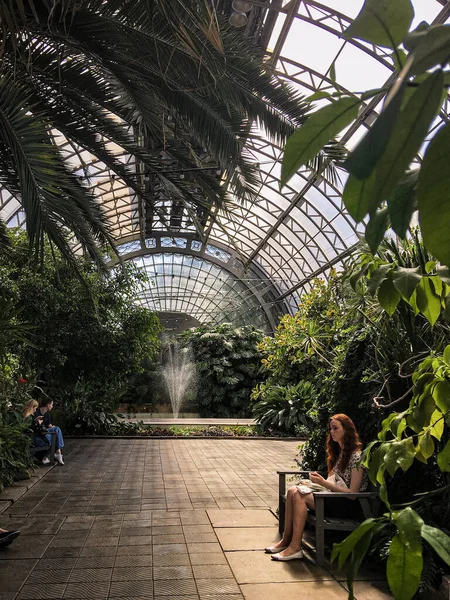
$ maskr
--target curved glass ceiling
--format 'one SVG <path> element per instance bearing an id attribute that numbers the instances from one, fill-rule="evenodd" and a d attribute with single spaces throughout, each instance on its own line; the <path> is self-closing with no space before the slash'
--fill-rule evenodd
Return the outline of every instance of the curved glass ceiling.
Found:
<path id="1" fill-rule="evenodd" d="M 145 215 L 145 232 L 141 232 L 142 222 L 137 196 L 96 157 L 69 145 L 65 139 L 60 138 L 69 163 L 80 177 L 86 178 L 105 208 L 122 255 L 135 261 L 148 272 L 150 284 L 139 299 L 153 310 L 185 313 L 200 321 L 252 323 L 273 331 L 279 314 L 295 311 L 301 293 L 315 276 L 326 275 L 331 265 L 339 265 L 352 251 L 362 230 L 345 211 L 340 197 L 347 175 L 341 169 L 337 183 L 315 175 L 303 167 L 280 192 L 279 185 L 282 149 L 267 140 L 263 132 L 255 130 L 248 144 L 248 151 L 259 166 L 260 176 L 257 203 L 234 204 L 227 213 L 219 213 L 213 222 L 206 222 L 203 243 L 198 239 L 188 214 L 165 197 L 158 207 L 171 218 L 163 223 L 157 210 Z M 362 42 L 342 40 L 341 35 L 361 8 L 364 0 L 327 0 L 322 3 L 310 0 L 271 1 L 253 0 L 246 33 L 267 47 L 267 60 L 272 62 L 277 73 L 306 97 L 317 91 L 360 91 L 380 86 L 392 76 L 393 62 L 388 50 Z M 436 0 L 413 0 L 416 15 L 414 25 L 422 21 L 445 23 L 450 15 L 450 4 Z M 353 147 L 373 121 L 379 107 L 376 99 L 365 106 L 357 119 L 344 133 L 342 139 L 349 148 Z M 22 226 L 23 216 L 18 201 L 2 189 L 0 201 L 0 215 L 12 226 Z M 231 0 L 214 1 L 219 12 L 232 13 Z M 115 146 L 116 152 L 130 168 L 135 168 L 134 159 Z M 256 29 L 257 16 L 264 24 Z"/>

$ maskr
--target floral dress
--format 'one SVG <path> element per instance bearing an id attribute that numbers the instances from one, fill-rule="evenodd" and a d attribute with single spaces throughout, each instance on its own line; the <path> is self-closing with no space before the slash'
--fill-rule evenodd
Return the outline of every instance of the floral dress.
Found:
<path id="1" fill-rule="evenodd" d="M 342 456 L 342 452 L 340 453 L 337 461 L 335 465 L 332 470 L 332 472 L 340 476 L 344 481 L 347 487 L 350 488 L 352 472 L 353 469 L 357 468 L 357 464 L 360 459 L 361 455 L 360 451 L 357 450 L 352 453 L 347 466 L 344 471 L 340 468 L 340 464 Z M 368 486 L 368 475 L 366 467 L 361 467 L 363 470 L 363 476 L 360 488 L 360 492 L 366 491 Z"/>

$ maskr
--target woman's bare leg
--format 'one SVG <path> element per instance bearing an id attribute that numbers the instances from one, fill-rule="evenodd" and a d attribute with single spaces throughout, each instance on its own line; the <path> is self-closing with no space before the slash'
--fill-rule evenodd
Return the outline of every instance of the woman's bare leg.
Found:
<path id="1" fill-rule="evenodd" d="M 290 542 L 287 549 L 279 553 L 280 556 L 289 556 L 298 552 L 301 550 L 301 545 L 307 516 L 308 508 L 314 508 L 314 499 L 312 495 L 313 494 L 303 495 L 297 491 L 293 496 L 293 503 L 292 532 Z"/>
<path id="2" fill-rule="evenodd" d="M 286 497 L 285 510 L 285 519 L 284 530 L 282 538 L 278 543 L 274 545 L 274 548 L 283 548 L 289 545 L 291 541 L 293 529 L 293 507 L 294 497 L 297 492 L 297 490 L 295 486 L 288 489 Z"/>

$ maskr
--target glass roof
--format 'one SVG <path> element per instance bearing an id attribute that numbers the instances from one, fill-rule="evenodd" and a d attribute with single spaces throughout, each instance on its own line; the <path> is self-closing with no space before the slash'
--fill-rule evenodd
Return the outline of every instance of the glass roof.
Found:
<path id="1" fill-rule="evenodd" d="M 280 192 L 279 183 L 282 149 L 269 141 L 261 131 L 256 131 L 246 147 L 260 171 L 257 203 L 236 203 L 205 225 L 203 242 L 199 240 L 187 212 L 163 195 L 158 208 L 169 217 L 162 221 L 158 209 L 145 215 L 146 231 L 142 233 L 138 199 L 133 191 L 94 156 L 69 144 L 61 137 L 61 144 L 74 171 L 81 177 L 86 178 L 105 208 L 121 255 L 137 262 L 149 275 L 149 288 L 143 291 L 139 300 L 154 310 L 188 314 L 199 321 L 253 323 L 269 331 L 274 329 L 279 314 L 295 311 L 301 293 L 315 276 L 326 276 L 331 266 L 339 266 L 352 251 L 362 230 L 345 211 L 341 197 L 347 174 L 340 169 L 337 183 L 315 175 L 303 167 Z M 306 97 L 319 90 L 360 91 L 380 86 L 392 77 L 393 61 L 388 50 L 364 42 L 342 40 L 341 35 L 361 9 L 364 0 L 307 0 L 273 1 L 250 0 L 253 5 L 245 33 L 267 48 L 267 60 L 272 62 L 277 73 Z M 450 17 L 450 5 L 441 0 L 413 0 L 416 26 L 421 20 L 443 24 Z M 358 118 L 343 134 L 342 140 L 349 148 L 353 147 L 373 121 L 378 107 L 374 99 L 362 109 Z M 19 202 L 1 189 L 0 214 L 11 226 L 22 226 L 24 218 Z M 218 10 L 228 15 L 232 12 L 231 0 L 215 1 Z M 128 168 L 135 169 L 134 158 L 114 147 Z M 256 14 L 263 25 L 255 30 Z M 448 115 L 447 110 L 436 122 L 436 126 Z"/>

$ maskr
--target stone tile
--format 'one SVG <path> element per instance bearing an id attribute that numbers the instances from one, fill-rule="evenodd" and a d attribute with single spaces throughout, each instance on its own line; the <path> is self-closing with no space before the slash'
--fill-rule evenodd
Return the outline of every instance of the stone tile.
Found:
<path id="1" fill-rule="evenodd" d="M 49 535 L 30 535 L 28 536 L 20 536 L 9 546 L 0 552 L 0 559 L 16 559 L 41 558 L 52 540 L 53 540 L 53 536 Z"/>
<path id="2" fill-rule="evenodd" d="M 241 550 L 262 550 L 266 547 L 274 544 L 279 541 L 280 537 L 277 528 L 267 527 L 262 527 L 236 528 L 216 528 L 215 533 L 224 551 Z"/>
<path id="3" fill-rule="evenodd" d="M 69 580 L 70 583 L 93 582 L 108 582 L 111 578 L 112 572 L 112 568 L 76 568 L 71 572 Z"/>
<path id="4" fill-rule="evenodd" d="M 151 545 L 147 545 L 143 546 L 117 546 L 117 556 L 125 556 L 148 555 L 152 555 L 153 551 Z"/>
<path id="5" fill-rule="evenodd" d="M 301 598 L 311 600 L 315 598 L 326 598 L 326 600 L 348 600 L 348 593 L 334 580 L 332 581 L 317 581 L 313 582 L 309 581 L 284 583 L 270 583 L 248 584 L 241 585 L 240 588 L 245 600 L 285 600 L 288 598 Z"/>
<path id="6" fill-rule="evenodd" d="M 112 581 L 130 581 L 153 580 L 153 572 L 151 566 L 127 566 L 125 567 L 117 567 L 113 569 L 112 576 Z"/>
<path id="7" fill-rule="evenodd" d="M 356 600 L 391 600 L 394 598 L 390 591 L 387 583 L 383 582 L 374 582 L 356 581 L 354 585 L 354 593 Z M 347 589 L 347 585 L 343 586 Z M 426 597 L 429 594 L 425 594 Z"/>
<path id="8" fill-rule="evenodd" d="M 193 567 L 194 577 L 196 580 L 201 579 L 217 579 L 232 578 L 233 574 L 229 566 L 225 564 L 223 565 L 194 565 Z"/>
<path id="9" fill-rule="evenodd" d="M 37 563 L 37 561 L 32 559 L 28 560 L 18 560 L 10 561 L 8 560 L 0 561 L 0 590 L 3 592 L 15 592 L 19 591 L 22 585 Z M 4 553 L 0 553 L 0 557 Z"/>
<path id="10" fill-rule="evenodd" d="M 15 486 L 13 487 L 8 487 L 3 490 L 0 494 L 0 501 L 4 501 L 15 502 L 27 492 L 27 486 Z"/>
<path id="11" fill-rule="evenodd" d="M 111 568 L 114 566 L 115 558 L 114 556 L 88 556 L 84 557 L 81 557 L 77 560 L 76 565 L 76 569 L 96 569 Z"/>
<path id="12" fill-rule="evenodd" d="M 200 579 L 196 581 L 199 595 L 201 599 L 213 594 L 215 595 L 240 594 L 240 589 L 234 578 L 229 579 Z"/>
<path id="13" fill-rule="evenodd" d="M 151 553 L 147 555 L 142 555 L 118 556 L 115 558 L 115 562 L 114 566 L 119 568 L 126 567 L 151 567 L 153 563 L 153 558 Z"/>
<path id="14" fill-rule="evenodd" d="M 217 543 L 217 538 L 215 533 L 185 533 L 186 543 Z"/>
<path id="15" fill-rule="evenodd" d="M 25 585 L 21 590 L 17 597 L 17 600 L 48 600 L 61 599 L 66 585 L 67 584 L 45 584 L 37 585 L 33 584 L 31 585 Z"/>
<path id="16" fill-rule="evenodd" d="M 187 545 L 189 553 L 209 553 L 220 552 L 221 550 L 220 544 L 216 542 L 217 543 L 188 543 Z"/>
<path id="17" fill-rule="evenodd" d="M 193 576 L 191 567 L 186 565 L 184 566 L 178 565 L 180 566 L 162 566 L 154 567 L 153 572 L 153 577 L 155 580 L 184 579 L 189 579 Z"/>
<path id="18" fill-rule="evenodd" d="M 121 536 L 119 539 L 119 546 L 135 546 L 148 545 L 152 543 L 152 536 L 144 535 L 138 536 Z"/>
<path id="19" fill-rule="evenodd" d="M 188 566 L 191 564 L 190 557 L 186 551 L 185 553 L 165 554 L 155 554 L 153 557 L 153 563 L 155 567 L 183 566 Z"/>
<path id="20" fill-rule="evenodd" d="M 153 535 L 153 542 L 155 545 L 170 544 L 181 544 L 185 542 L 185 538 L 183 534 L 176 534 L 174 535 Z"/>
<path id="21" fill-rule="evenodd" d="M 40 571 L 52 570 L 56 568 L 64 570 L 70 570 L 75 567 L 77 561 L 77 557 L 63 558 L 59 557 L 57 561 L 52 558 L 48 559 L 48 558 L 41 559 L 38 564 L 38 567 Z"/>
<path id="22" fill-rule="evenodd" d="M 250 583 L 263 583 L 301 581 L 318 581 L 331 580 L 332 576 L 324 569 L 320 569 L 307 560 L 299 560 L 284 562 L 272 561 L 270 555 L 255 551 L 244 551 L 240 552 L 227 552 L 226 557 L 233 572 L 234 576 L 239 584 Z"/>
<path id="23" fill-rule="evenodd" d="M 209 554 L 204 553 L 196 554 L 190 554 L 191 565 L 217 565 L 228 564 L 224 554 L 220 552 Z"/>
<path id="24" fill-rule="evenodd" d="M 109 586 L 110 586 L 109 582 L 81 582 L 79 583 L 69 583 L 64 593 L 64 598 L 71 598 L 79 600 L 83 599 L 90 600 L 94 599 L 97 600 L 106 600 L 108 596 Z"/>
<path id="25" fill-rule="evenodd" d="M 128 596 L 131 598 L 138 598 L 143 597 L 145 598 L 152 597 L 153 591 L 153 583 L 150 579 L 145 581 L 112 581 L 109 594 L 109 598 Z"/>
<path id="26" fill-rule="evenodd" d="M 197 588 L 194 579 L 166 580 L 156 580 L 154 583 L 154 591 L 155 597 L 162 596 L 193 595 L 197 595 Z"/>
<path id="27" fill-rule="evenodd" d="M 82 547 L 74 547 L 70 548 L 64 547 L 63 548 L 57 547 L 49 547 L 44 554 L 42 558 L 46 559 L 59 560 L 62 558 L 77 558 L 82 551 Z"/>
<path id="28" fill-rule="evenodd" d="M 152 528 L 150 527 L 139 527 L 123 526 L 120 532 L 121 536 L 151 536 L 152 534 Z"/>
<path id="29" fill-rule="evenodd" d="M 105 556 L 109 557 L 111 556 L 115 556 L 117 550 L 117 546 L 111 546 L 99 547 L 93 546 L 91 547 L 84 547 L 79 554 L 80 557 L 90 557 Z"/>
<path id="30" fill-rule="evenodd" d="M 207 514 L 211 521 L 214 528 L 225 527 L 278 527 L 278 521 L 270 511 L 262 509 L 260 510 L 220 510 L 208 509 Z"/>
<path id="31" fill-rule="evenodd" d="M 193 511 L 181 511 L 180 514 L 181 521 L 183 525 L 206 524 L 210 525 L 210 519 L 208 516 L 207 511 L 203 510 L 195 510 Z"/>
<path id="32" fill-rule="evenodd" d="M 156 596 L 155 595 L 154 600 L 199 600 L 199 596 L 197 595 L 188 595 L 190 596 L 182 595 L 165 595 L 163 596 Z M 231 597 L 227 597 L 226 600 L 235 600 Z M 242 600 L 242 596 L 240 596 L 239 600 Z"/>
<path id="33" fill-rule="evenodd" d="M 164 544 L 162 545 L 153 545 L 153 551 L 154 555 L 160 554 L 161 555 L 168 554 L 187 553 L 187 546 L 184 544 Z"/>
<path id="34" fill-rule="evenodd" d="M 40 562 L 37 566 L 34 571 L 33 570 L 26 582 L 28 586 L 29 585 L 47 584 L 50 582 L 53 584 L 58 584 L 67 583 L 68 580 L 71 573 L 71 569 L 60 569 L 56 561 L 54 560 L 53 569 L 41 569 Z"/>
<path id="35" fill-rule="evenodd" d="M 106 536 L 99 534 L 101 533 L 92 534 L 87 538 L 85 543 L 85 547 L 113 547 L 117 546 L 119 540 L 119 536 Z"/>

